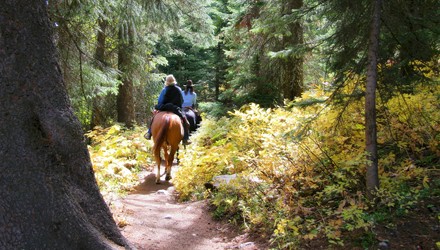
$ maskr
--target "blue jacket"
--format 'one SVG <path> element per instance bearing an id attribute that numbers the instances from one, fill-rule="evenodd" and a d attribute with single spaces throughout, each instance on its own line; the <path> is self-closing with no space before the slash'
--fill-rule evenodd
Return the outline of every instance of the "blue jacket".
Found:
<path id="1" fill-rule="evenodd" d="M 164 105 L 170 103 L 180 108 L 182 108 L 183 100 L 183 98 L 180 87 L 176 85 L 169 85 L 162 89 L 158 99 L 158 103 L 157 107 L 159 107 L 159 108 Z"/>

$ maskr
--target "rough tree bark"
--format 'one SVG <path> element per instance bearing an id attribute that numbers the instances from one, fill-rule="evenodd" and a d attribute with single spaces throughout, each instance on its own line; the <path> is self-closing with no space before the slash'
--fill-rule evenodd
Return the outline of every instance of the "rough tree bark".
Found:
<path id="1" fill-rule="evenodd" d="M 98 20 L 99 29 L 97 33 L 97 44 L 95 52 L 95 58 L 97 66 L 101 70 L 105 68 L 106 64 L 105 56 L 106 40 L 106 30 L 108 23 L 103 17 Z M 103 121 L 105 120 L 102 113 L 100 104 L 102 97 L 98 95 L 92 98 L 92 112 L 91 116 L 90 129 L 93 129 L 95 126 L 102 125 Z"/>
<path id="2" fill-rule="evenodd" d="M 215 85 L 215 99 L 213 100 L 218 101 L 219 99 L 220 93 L 220 89 L 221 79 L 220 81 L 221 75 L 220 64 L 221 64 L 220 60 L 216 62 L 215 77 L 214 83 Z M 219 42 L 217 46 L 216 53 L 216 54 L 219 60 L 222 56 L 223 52 L 222 44 Z"/>
<path id="3" fill-rule="evenodd" d="M 133 32 L 130 26 L 128 30 L 128 41 L 124 39 L 124 34 L 121 28 L 119 32 L 118 64 L 118 68 L 122 73 L 122 84 L 119 86 L 117 98 L 117 106 L 118 122 L 124 123 L 128 128 L 133 127 L 135 119 L 134 103 L 133 96 L 133 82 L 132 77 L 130 73 L 130 69 L 132 65 L 132 60 L 131 62 L 133 47 Z"/>
<path id="4" fill-rule="evenodd" d="M 366 150 L 368 154 L 367 158 L 369 162 L 367 166 L 366 180 L 366 184 L 368 195 L 371 197 L 372 192 L 379 187 L 378 168 L 377 141 L 376 114 L 376 98 L 377 76 L 377 64 L 379 45 L 380 19 L 381 7 L 381 0 L 372 0 L 374 9 L 370 34 L 368 57 L 367 82 L 366 84 L 365 109 L 366 139 Z"/>
<path id="5" fill-rule="evenodd" d="M 129 244 L 119 231 L 100 193 L 95 180 L 89 156 L 78 119 L 73 114 L 64 86 L 56 56 L 45 1 L 11 0 L 1 0 L 0 5 L 0 184 L 0 249 L 102 249 L 131 248 Z"/>
<path id="6" fill-rule="evenodd" d="M 303 91 L 303 83 L 304 79 L 303 72 L 303 57 L 298 55 L 292 54 L 287 57 L 282 63 L 281 80 L 283 88 L 283 95 L 285 99 L 292 100 L 296 97 L 300 97 Z M 283 37 L 283 48 L 294 47 L 303 44 L 303 31 L 302 26 L 299 20 L 289 25 L 289 30 L 290 34 Z M 303 0 L 288 0 L 285 7 L 284 6 L 283 14 L 291 14 L 293 9 L 300 9 L 303 5 Z"/>

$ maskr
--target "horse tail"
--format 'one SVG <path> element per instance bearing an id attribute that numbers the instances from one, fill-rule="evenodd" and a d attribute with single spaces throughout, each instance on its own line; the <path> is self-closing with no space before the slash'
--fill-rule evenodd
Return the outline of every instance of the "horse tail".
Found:
<path id="1" fill-rule="evenodd" d="M 167 115 L 165 115 L 164 118 L 165 119 L 164 123 L 161 127 L 156 137 L 157 138 L 155 142 L 153 147 L 153 151 L 154 153 L 158 152 L 159 154 L 162 144 L 164 143 L 169 126 L 170 122 L 170 117 Z"/>

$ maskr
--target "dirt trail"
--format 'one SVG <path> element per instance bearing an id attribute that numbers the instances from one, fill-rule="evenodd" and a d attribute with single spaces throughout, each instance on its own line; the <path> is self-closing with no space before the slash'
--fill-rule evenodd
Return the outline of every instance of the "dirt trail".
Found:
<path id="1" fill-rule="evenodd" d="M 155 174 L 151 172 L 145 172 L 141 177 L 144 181 L 136 188 L 134 192 L 123 198 L 112 202 L 111 209 L 117 221 L 121 228 L 122 234 L 139 249 L 154 250 L 168 249 L 169 250 L 205 250 L 228 249 L 245 249 L 243 250 L 266 249 L 250 238 L 245 234 L 241 234 L 231 226 L 222 222 L 214 221 L 208 211 L 208 206 L 205 201 L 182 203 L 176 202 L 174 188 L 171 183 L 163 181 L 164 177 L 162 177 L 162 184 L 158 185 L 155 184 Z M 178 166 L 173 166 L 174 171 Z"/>

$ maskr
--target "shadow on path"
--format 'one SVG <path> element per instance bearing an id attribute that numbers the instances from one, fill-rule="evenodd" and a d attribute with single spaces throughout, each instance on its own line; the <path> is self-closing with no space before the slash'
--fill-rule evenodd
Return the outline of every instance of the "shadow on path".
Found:
<path id="1" fill-rule="evenodd" d="M 162 160 L 161 167 L 161 180 L 160 184 L 155 184 L 156 172 L 157 171 L 156 166 L 155 166 L 152 172 L 147 172 L 140 184 L 135 187 L 131 194 L 151 194 L 156 192 L 160 190 L 165 190 L 173 186 L 172 181 L 166 181 L 164 180 L 165 164 L 164 160 Z M 171 175 L 174 179 L 175 172 L 176 172 L 178 168 L 178 164 L 174 163 L 173 162 L 171 169 Z"/>
<path id="2" fill-rule="evenodd" d="M 237 248 L 249 239 L 243 235 L 240 235 L 237 231 L 233 230 L 225 223 L 213 220 L 208 209 L 206 201 L 180 203 L 176 201 L 174 187 L 171 180 L 170 182 L 164 181 L 165 176 L 161 176 L 161 184 L 155 184 L 155 178 L 156 168 L 152 172 L 146 171 L 140 184 L 134 188 L 136 189 L 124 198 L 120 200 L 120 207 L 119 211 L 112 211 L 126 223 L 121 230 L 123 235 L 139 249 L 152 250 L 216 250 Z M 241 248 L 242 250 L 261 249 L 252 244 L 250 247 Z M 177 164 L 173 164 L 172 171 L 172 177 L 178 168 Z M 161 167 L 162 174 L 165 167 Z"/>
<path id="3" fill-rule="evenodd" d="M 173 186 L 171 182 L 165 181 L 161 179 L 161 183 L 156 185 L 155 180 L 156 176 L 155 173 L 151 173 L 144 177 L 144 178 L 140 184 L 133 189 L 135 190 L 131 193 L 134 194 L 150 194 L 155 193 L 160 190 L 167 189 Z"/>

